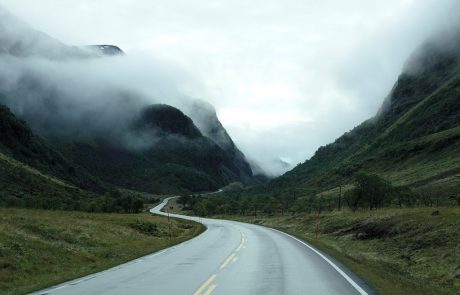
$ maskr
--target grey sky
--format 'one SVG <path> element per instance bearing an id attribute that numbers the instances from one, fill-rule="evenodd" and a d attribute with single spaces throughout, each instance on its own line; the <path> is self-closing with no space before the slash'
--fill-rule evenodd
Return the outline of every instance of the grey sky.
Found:
<path id="1" fill-rule="evenodd" d="M 186 95 L 207 100 L 215 106 L 221 120 L 237 144 L 249 158 L 256 160 L 262 167 L 274 174 L 283 172 L 278 159 L 296 164 L 310 157 L 318 147 L 328 143 L 375 113 L 400 72 L 405 60 L 420 43 L 434 32 L 447 27 L 459 18 L 458 1 L 452 0 L 321 0 L 236 0 L 230 1 L 208 0 L 204 1 L 170 0 L 166 1 L 146 0 L 0 0 L 5 7 L 31 25 L 66 43 L 75 45 L 101 43 L 118 45 L 130 55 L 159 60 L 184 73 L 183 77 L 191 77 L 192 81 L 181 89 Z"/>

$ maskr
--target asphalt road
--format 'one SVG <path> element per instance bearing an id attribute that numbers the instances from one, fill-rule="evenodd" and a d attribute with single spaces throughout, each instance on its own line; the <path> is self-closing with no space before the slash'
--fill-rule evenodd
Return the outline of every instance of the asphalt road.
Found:
<path id="1" fill-rule="evenodd" d="M 195 295 L 224 294 L 234 295 L 245 294 L 279 295 L 284 294 L 322 294 L 326 295 L 375 294 L 365 283 L 348 270 L 332 259 L 293 237 L 275 230 L 259 226 L 224 220 L 202 219 L 171 214 L 170 216 L 200 221 L 208 228 L 205 232 L 192 240 L 120 266 L 35 293 L 40 294 L 90 295 L 145 294 L 191 294 Z M 165 215 L 160 210 L 167 203 L 166 199 L 162 204 L 154 208 L 150 212 Z"/>

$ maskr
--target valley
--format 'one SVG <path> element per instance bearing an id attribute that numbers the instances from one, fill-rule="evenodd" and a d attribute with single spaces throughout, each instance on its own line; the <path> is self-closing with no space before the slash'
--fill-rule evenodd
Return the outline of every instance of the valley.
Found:
<path id="1" fill-rule="evenodd" d="M 152 294 L 306 294 L 382 294 L 447 295 L 460 293 L 460 25 L 430 35 L 409 55 L 385 97 L 360 97 L 342 84 L 358 84 L 363 93 L 373 87 L 366 78 L 389 74 L 360 71 L 344 75 L 328 68 L 334 59 L 328 56 L 316 67 L 332 71 L 297 76 L 305 60 L 283 65 L 281 46 L 266 73 L 276 73 L 276 82 L 267 83 L 241 74 L 217 75 L 231 65 L 224 59 L 216 65 L 207 64 L 215 55 L 200 53 L 200 59 L 164 54 L 147 59 L 107 42 L 69 45 L 33 27 L 0 6 L 0 294 Z M 381 103 L 365 121 L 355 120 L 350 131 L 334 121 L 362 113 L 371 100 Z M 168 61 L 195 62 L 206 60 L 196 77 Z M 242 100 L 238 109 L 223 91 L 234 79 L 239 81 L 230 92 Z M 149 54 L 182 39 L 164 35 Z M 250 63 L 250 74 L 264 68 L 239 52 L 238 64 Z M 330 125 L 342 135 L 326 145 L 314 145 L 331 133 Z M 290 89 L 283 71 L 294 71 L 298 89 Z M 200 34 L 185 35 L 192 48 Z M 316 83 L 304 83 L 319 73 L 336 77 L 317 77 Z M 300 164 L 292 165 L 289 157 L 296 158 L 304 157 Z M 217 45 L 210 41 L 213 50 L 224 50 Z M 279 171 L 279 164 L 293 169 Z M 305 157 L 313 145 L 317 151 Z M 196 80 L 211 75 L 200 84 Z M 255 103 L 262 95 L 264 104 Z"/>

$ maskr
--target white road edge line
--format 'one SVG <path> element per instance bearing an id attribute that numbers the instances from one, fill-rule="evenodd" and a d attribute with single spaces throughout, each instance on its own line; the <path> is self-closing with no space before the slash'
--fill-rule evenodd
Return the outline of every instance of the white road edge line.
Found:
<path id="1" fill-rule="evenodd" d="M 327 262 L 341 275 L 362 295 L 370 295 L 365 291 L 352 279 L 335 264 L 321 253 L 317 250 L 304 242 L 301 240 L 289 234 L 276 229 L 271 229 L 273 230 L 290 237 L 291 238 L 299 242 L 313 251 L 317 254 Z"/>

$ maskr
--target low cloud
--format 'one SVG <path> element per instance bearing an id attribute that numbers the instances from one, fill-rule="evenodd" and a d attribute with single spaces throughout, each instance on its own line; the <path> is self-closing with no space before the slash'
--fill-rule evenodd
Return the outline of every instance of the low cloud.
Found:
<path id="1" fill-rule="evenodd" d="M 132 123 L 139 115 L 141 109 L 150 104 L 165 103 L 179 107 L 190 103 L 190 99 L 183 95 L 181 88 L 193 82 L 184 72 L 173 65 L 144 56 L 120 56 L 106 57 L 86 48 L 67 46 L 41 32 L 35 31 L 0 7 L 1 18 L 0 23 L 1 40 L 0 56 L 0 103 L 6 104 L 16 114 L 27 121 L 38 134 L 49 137 L 58 136 L 73 139 L 92 139 L 96 137 L 120 145 L 131 148 L 141 148 L 153 145 L 157 141 L 154 132 L 143 134 L 132 132 Z"/>
<path id="2" fill-rule="evenodd" d="M 130 57 L 114 61 L 93 61 L 98 80 L 109 83 L 116 80 L 114 87 L 128 85 L 129 93 L 154 101 L 180 106 L 185 97 L 197 97 L 213 104 L 224 125 L 236 143 L 246 155 L 272 174 L 281 174 L 290 168 L 276 164 L 283 158 L 294 165 L 312 156 L 317 148 L 328 143 L 376 113 L 402 69 L 406 59 L 428 37 L 438 31 L 448 29 L 459 20 L 460 7 L 457 0 L 428 0 L 424 1 L 404 0 L 352 0 L 348 1 L 332 0 L 321 1 L 309 0 L 200 1 L 172 0 L 160 4 L 145 0 L 134 1 L 126 0 L 101 0 L 97 1 L 41 0 L 39 5 L 30 5 L 30 0 L 3 0 L 4 5 L 29 23 L 69 44 L 115 44 L 126 50 Z"/>

